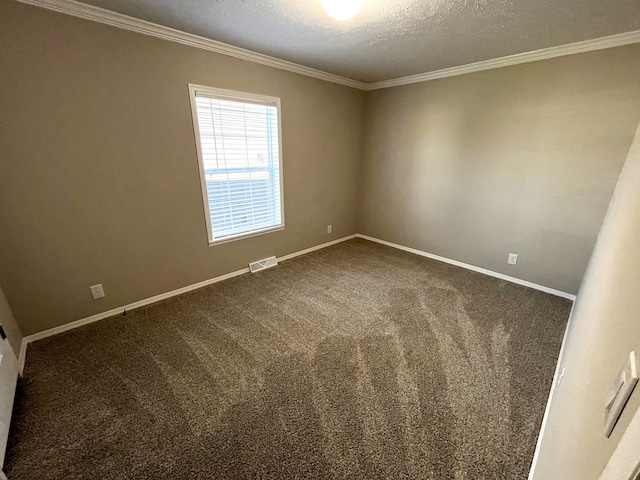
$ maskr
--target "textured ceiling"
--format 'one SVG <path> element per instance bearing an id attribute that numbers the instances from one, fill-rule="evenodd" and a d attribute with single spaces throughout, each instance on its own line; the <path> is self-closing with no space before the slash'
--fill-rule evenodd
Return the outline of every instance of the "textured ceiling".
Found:
<path id="1" fill-rule="evenodd" d="M 321 70 L 364 82 L 373 82 L 441 69 L 524 52 L 640 29 L 640 0 L 366 0 L 359 15 L 345 23 L 335 21 L 326 15 L 319 0 L 82 0 L 86 3 Z"/>

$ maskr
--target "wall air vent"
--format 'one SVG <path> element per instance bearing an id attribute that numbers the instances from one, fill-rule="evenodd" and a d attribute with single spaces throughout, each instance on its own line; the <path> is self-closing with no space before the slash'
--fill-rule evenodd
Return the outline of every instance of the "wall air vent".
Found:
<path id="1" fill-rule="evenodd" d="M 249 266 L 251 273 L 255 273 L 262 270 L 276 266 L 278 263 L 277 258 L 274 256 L 268 258 L 254 262 L 249 264 Z"/>

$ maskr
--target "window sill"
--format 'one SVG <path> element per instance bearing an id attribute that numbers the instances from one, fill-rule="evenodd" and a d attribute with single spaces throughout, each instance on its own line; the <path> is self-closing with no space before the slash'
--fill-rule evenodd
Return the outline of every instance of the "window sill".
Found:
<path id="1" fill-rule="evenodd" d="M 210 247 L 239 240 L 266 234 L 271 233 L 278 231 L 284 230 L 284 225 L 278 225 L 280 226 L 270 227 L 266 229 L 258 230 L 240 234 L 224 237 L 218 240 L 209 241 L 209 245 Z"/>

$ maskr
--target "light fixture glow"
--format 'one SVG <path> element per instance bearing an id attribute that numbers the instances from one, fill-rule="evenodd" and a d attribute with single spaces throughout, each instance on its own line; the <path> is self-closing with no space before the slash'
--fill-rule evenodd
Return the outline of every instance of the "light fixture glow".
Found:
<path id="1" fill-rule="evenodd" d="M 333 18 L 340 21 L 345 21 L 351 19 L 361 10 L 364 0 L 323 0 L 323 5 L 326 12 Z"/>

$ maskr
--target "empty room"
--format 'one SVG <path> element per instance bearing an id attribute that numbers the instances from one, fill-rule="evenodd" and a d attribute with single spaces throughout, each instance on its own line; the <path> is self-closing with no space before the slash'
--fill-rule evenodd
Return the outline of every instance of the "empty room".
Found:
<path id="1" fill-rule="evenodd" d="M 640 480 L 640 388 L 638 382 L 640 343 L 640 0 L 273 0 L 269 1 L 195 0 L 0 0 L 0 480 L 221 479 Z"/>

